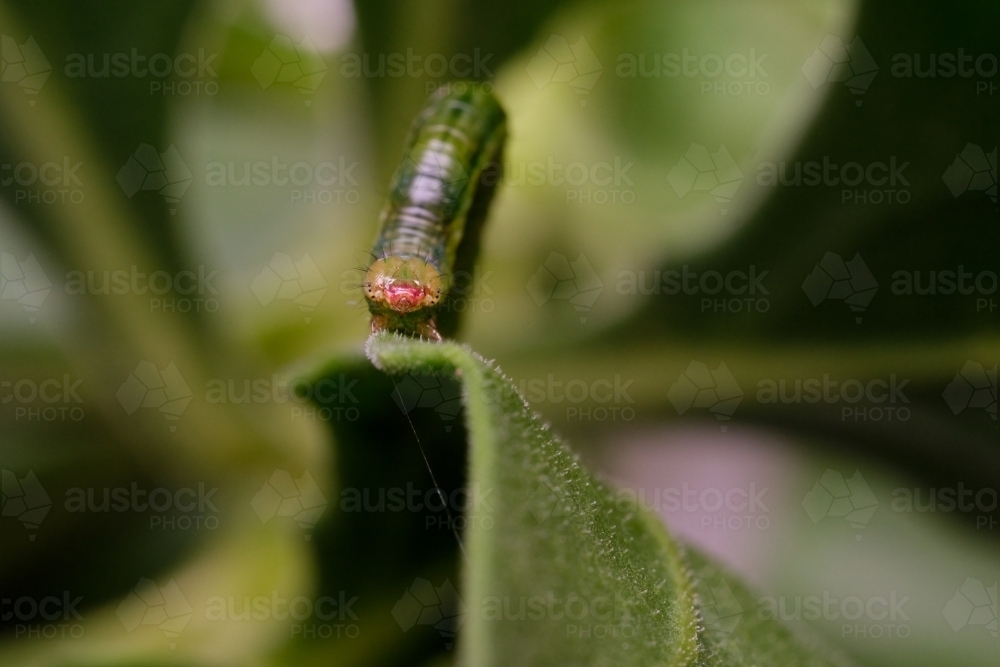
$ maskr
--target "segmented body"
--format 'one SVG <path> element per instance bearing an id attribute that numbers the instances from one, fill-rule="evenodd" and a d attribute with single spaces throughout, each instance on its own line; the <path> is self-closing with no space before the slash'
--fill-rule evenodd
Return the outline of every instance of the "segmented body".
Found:
<path id="1" fill-rule="evenodd" d="M 389 329 L 439 338 L 438 315 L 454 302 L 455 275 L 471 266 L 477 252 L 479 232 L 496 182 L 506 130 L 506 115 L 495 97 L 475 84 L 453 85 L 434 94 L 415 120 L 402 163 L 393 177 L 391 194 L 380 218 L 380 230 L 372 253 L 376 259 L 366 274 L 364 289 L 372 316 L 372 330 Z M 485 170 L 498 170 L 492 178 L 484 178 Z"/>

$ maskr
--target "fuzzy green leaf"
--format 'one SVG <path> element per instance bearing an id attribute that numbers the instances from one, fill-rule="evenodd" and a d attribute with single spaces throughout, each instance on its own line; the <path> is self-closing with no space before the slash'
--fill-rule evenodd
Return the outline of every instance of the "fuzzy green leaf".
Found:
<path id="1" fill-rule="evenodd" d="M 645 509 L 616 500 L 609 489 L 596 479 L 530 409 L 501 371 L 467 347 L 452 343 L 428 343 L 379 333 L 368 340 L 367 355 L 378 368 L 389 373 L 454 375 L 462 383 L 470 453 L 462 599 L 467 614 L 461 627 L 461 664 L 477 667 L 508 665 L 697 665 L 816 666 L 845 663 L 798 643 L 780 624 L 754 616 L 752 597 L 742 586 L 697 554 L 687 554 L 671 539 L 655 516 Z"/>

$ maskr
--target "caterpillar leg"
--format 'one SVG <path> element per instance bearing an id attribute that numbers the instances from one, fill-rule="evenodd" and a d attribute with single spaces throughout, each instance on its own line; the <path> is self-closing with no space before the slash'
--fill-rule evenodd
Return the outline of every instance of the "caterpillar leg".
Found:
<path id="1" fill-rule="evenodd" d="M 385 315 L 373 314 L 371 321 L 371 333 L 379 333 L 388 329 L 388 319 Z"/>
<path id="2" fill-rule="evenodd" d="M 442 340 L 442 338 L 439 332 L 434 317 L 416 324 L 417 333 L 424 337 L 438 342 Z"/>

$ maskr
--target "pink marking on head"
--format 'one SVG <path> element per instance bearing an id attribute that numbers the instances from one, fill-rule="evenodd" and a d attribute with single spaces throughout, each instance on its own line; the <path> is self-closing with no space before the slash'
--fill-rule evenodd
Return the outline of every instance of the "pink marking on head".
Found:
<path id="1" fill-rule="evenodd" d="M 416 309 L 422 305 L 426 294 L 425 290 L 421 285 L 403 281 L 394 281 L 384 287 L 385 302 L 391 308 L 399 312 L 408 312 Z"/>

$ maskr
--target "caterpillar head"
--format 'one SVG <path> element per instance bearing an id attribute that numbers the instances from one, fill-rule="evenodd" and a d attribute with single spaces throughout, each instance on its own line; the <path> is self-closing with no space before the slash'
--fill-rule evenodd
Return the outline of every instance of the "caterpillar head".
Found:
<path id="1" fill-rule="evenodd" d="M 369 267 L 365 277 L 364 290 L 367 300 L 380 309 L 386 309 L 402 314 L 409 313 L 436 305 L 440 300 L 442 293 L 442 280 L 438 269 L 421 259 L 394 256 L 377 260 Z"/>

